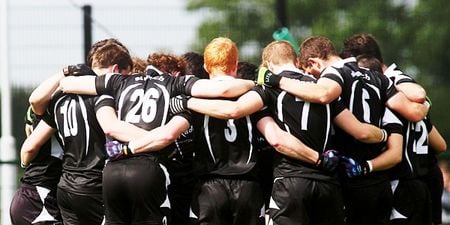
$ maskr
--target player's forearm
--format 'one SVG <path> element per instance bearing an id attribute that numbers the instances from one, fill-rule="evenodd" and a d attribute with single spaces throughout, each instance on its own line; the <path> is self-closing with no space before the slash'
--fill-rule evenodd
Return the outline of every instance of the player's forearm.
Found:
<path id="1" fill-rule="evenodd" d="M 109 124 L 108 127 L 104 127 L 105 135 L 106 135 L 122 142 L 128 142 L 136 138 L 137 137 L 141 137 L 146 135 L 148 131 L 131 124 L 124 121 L 122 121 L 118 120 L 114 122 Z"/>
<path id="2" fill-rule="evenodd" d="M 55 74 L 54 75 L 43 82 L 35 89 L 34 89 L 29 98 L 29 102 L 31 106 L 33 111 L 38 115 L 43 115 L 51 99 L 52 94 L 57 90 L 59 83 L 60 80 L 64 78 L 64 75 L 62 71 Z"/>
<path id="3" fill-rule="evenodd" d="M 436 151 L 436 153 L 441 153 L 446 151 L 447 147 L 446 141 L 445 140 L 436 128 L 437 127 L 433 126 L 429 134 L 428 133 L 429 143 L 430 147 Z"/>
<path id="4" fill-rule="evenodd" d="M 234 102 L 223 100 L 212 100 L 204 99 L 192 98 L 188 100 L 188 108 L 193 111 L 210 116 L 215 118 L 222 119 L 230 119 L 235 117 L 237 112 L 236 107 Z"/>
<path id="5" fill-rule="evenodd" d="M 294 79 L 283 77 L 280 81 L 279 88 L 291 94 L 300 98 L 305 101 L 322 104 L 327 104 L 333 101 L 336 98 L 330 94 L 327 88 L 322 87 L 322 86 L 312 82 L 306 82 Z"/>
<path id="6" fill-rule="evenodd" d="M 65 93 L 79 94 L 92 95 L 97 95 L 97 93 L 95 85 L 95 76 L 88 76 L 76 77 L 70 76 L 72 77 L 66 77 L 59 82 L 59 88 Z"/>
<path id="7" fill-rule="evenodd" d="M 165 125 L 159 127 L 147 132 L 145 135 L 130 141 L 128 145 L 133 150 L 135 154 L 140 153 L 156 151 L 160 150 L 166 147 L 172 143 L 184 132 L 189 128 L 189 123 L 184 117 L 175 116 Z"/>
<path id="8" fill-rule="evenodd" d="M 380 171 L 389 169 L 400 163 L 402 159 L 403 141 L 403 136 L 399 134 L 395 133 L 394 133 L 390 135 L 386 144 L 386 150 L 385 150 L 379 155 L 375 158 L 371 160 L 372 166 L 373 167 L 372 171 Z"/>
<path id="9" fill-rule="evenodd" d="M 292 158 L 314 164 L 318 160 L 319 156 L 318 152 L 314 151 L 314 150 L 307 146 L 298 139 L 292 135 L 280 129 L 271 117 L 266 117 L 257 122 L 257 126 L 259 130 L 263 135 L 266 139 L 269 144 L 277 151 L 283 154 Z"/>
<path id="10" fill-rule="evenodd" d="M 386 141 L 386 132 L 375 126 L 370 124 L 360 122 L 347 108 L 337 115 L 334 119 L 334 124 L 349 134 L 354 138 L 362 142 L 367 143 L 377 143 L 381 142 Z"/>

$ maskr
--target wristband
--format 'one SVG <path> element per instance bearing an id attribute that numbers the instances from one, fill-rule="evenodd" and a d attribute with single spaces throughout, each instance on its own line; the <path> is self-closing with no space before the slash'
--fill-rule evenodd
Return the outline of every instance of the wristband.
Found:
<path id="1" fill-rule="evenodd" d="M 369 169 L 369 171 L 367 172 L 372 172 L 373 168 L 373 166 L 370 160 L 365 161 L 367 162 Z"/>
<path id="2" fill-rule="evenodd" d="M 381 143 L 382 143 L 386 142 L 388 137 L 387 132 L 385 129 L 381 129 L 382 134 L 382 138 L 380 142 Z"/>

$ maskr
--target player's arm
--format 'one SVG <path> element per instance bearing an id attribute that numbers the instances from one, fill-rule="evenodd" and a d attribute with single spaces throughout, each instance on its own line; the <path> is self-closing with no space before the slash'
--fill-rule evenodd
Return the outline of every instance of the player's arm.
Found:
<path id="1" fill-rule="evenodd" d="M 60 80 L 64 78 L 64 75 L 62 71 L 60 71 L 44 81 L 35 89 L 34 89 L 29 98 L 29 102 L 31 106 L 33 111 L 38 115 L 43 115 L 51 99 L 52 94 L 57 90 Z"/>
<path id="2" fill-rule="evenodd" d="M 397 112 L 401 115 L 408 120 L 413 122 L 417 122 L 423 119 L 427 115 L 429 108 L 429 104 L 426 102 L 422 104 L 423 103 L 418 103 L 410 101 L 402 92 L 397 92 L 396 94 L 388 99 L 386 103 L 386 106 L 393 110 Z"/>
<path id="3" fill-rule="evenodd" d="M 432 128 L 428 135 L 429 142 L 429 146 L 437 152 L 435 153 L 441 153 L 446 151 L 447 147 L 446 141 L 445 140 L 434 125 Z"/>
<path id="4" fill-rule="evenodd" d="M 386 170 L 391 168 L 401 162 L 402 158 L 403 140 L 403 136 L 400 134 L 396 133 L 392 133 L 388 138 L 386 145 L 386 149 L 378 156 L 370 161 L 372 165 L 372 172 L 377 171 Z"/>
<path id="5" fill-rule="evenodd" d="M 28 166 L 33 159 L 35 158 L 43 144 L 50 139 L 53 134 L 55 133 L 55 129 L 48 125 L 45 121 L 41 121 L 27 139 L 26 139 L 21 148 L 20 157 L 21 155 L 21 162 L 22 166 Z"/>
<path id="6" fill-rule="evenodd" d="M 424 103 L 426 99 L 426 92 L 424 88 L 418 84 L 417 83 L 409 82 L 405 82 L 396 85 L 396 89 L 404 94 L 410 101 L 418 103 Z"/>
<path id="7" fill-rule="evenodd" d="M 97 95 L 96 85 L 95 80 L 96 76 L 82 76 L 80 77 L 70 76 L 62 79 L 59 83 L 59 88 L 65 93 L 79 94 L 92 95 Z"/>
<path id="8" fill-rule="evenodd" d="M 128 146 L 132 149 L 134 153 L 139 153 L 155 151 L 162 149 L 172 143 L 184 132 L 188 129 L 190 125 L 189 121 L 185 118 L 181 116 L 174 116 L 168 123 L 162 126 L 152 130 L 148 132 L 143 136 L 134 139 L 129 142 Z"/>
<path id="9" fill-rule="evenodd" d="M 243 94 L 248 91 L 255 86 L 255 82 L 248 80 L 240 79 L 218 80 L 200 79 L 195 82 L 192 86 L 190 94 L 195 97 L 205 98 L 224 97 L 229 98 L 233 97 L 237 97 Z"/>
<path id="10" fill-rule="evenodd" d="M 317 83 L 310 82 L 306 82 L 290 78 L 282 77 L 280 81 L 279 87 L 283 90 L 302 99 L 309 102 L 323 104 L 327 104 L 331 102 L 339 97 L 342 91 L 341 86 L 335 81 L 324 77 L 317 80 Z"/>
<path id="11" fill-rule="evenodd" d="M 387 132 L 373 125 L 367 123 L 363 123 L 358 120 L 348 109 L 345 109 L 337 115 L 334 119 L 334 124 L 359 141 L 366 143 L 378 143 L 386 141 L 387 137 Z"/>
<path id="12" fill-rule="evenodd" d="M 237 119 L 251 114 L 257 111 L 262 108 L 264 104 L 260 96 L 254 91 L 250 91 L 243 95 L 236 101 L 225 100 L 205 99 L 193 98 L 189 99 L 187 105 L 190 110 L 194 111 L 217 118 L 222 119 Z"/>
<path id="13" fill-rule="evenodd" d="M 147 131 L 134 125 L 118 119 L 114 108 L 109 106 L 103 106 L 96 111 L 96 116 L 99 123 L 105 134 L 106 135 L 120 141 L 124 142 L 128 142 L 134 138 L 144 136 L 147 132 Z"/>
<path id="14" fill-rule="evenodd" d="M 277 151 L 287 156 L 300 160 L 314 164 L 318 161 L 319 157 L 319 153 L 307 146 L 298 139 L 291 134 L 286 132 L 281 129 L 271 117 L 267 116 L 260 119 L 257 123 L 257 127 L 259 131 L 263 134 L 269 144 Z"/>

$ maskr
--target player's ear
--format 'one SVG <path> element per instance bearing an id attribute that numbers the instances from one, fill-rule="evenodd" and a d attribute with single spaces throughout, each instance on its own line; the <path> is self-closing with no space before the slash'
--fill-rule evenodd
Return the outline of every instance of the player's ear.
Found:
<path id="1" fill-rule="evenodd" d="M 120 73 L 120 70 L 118 64 L 114 64 L 113 66 L 112 64 L 111 71 L 111 72 L 116 73 Z"/>

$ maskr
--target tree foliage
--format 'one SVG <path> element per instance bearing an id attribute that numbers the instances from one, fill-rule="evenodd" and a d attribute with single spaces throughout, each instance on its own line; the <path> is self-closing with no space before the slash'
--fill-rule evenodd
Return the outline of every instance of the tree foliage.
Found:
<path id="1" fill-rule="evenodd" d="M 427 90 L 433 101 L 433 107 L 432 114 L 436 114 L 433 120 L 448 139 L 450 135 L 450 126 L 443 112 L 447 111 L 450 107 L 450 103 L 445 101 L 449 88 L 444 86 L 450 81 L 447 65 L 450 61 L 450 27 L 448 23 L 450 19 L 450 8 L 445 0 L 380 0 L 376 1 L 326 0 L 317 1 L 311 0 L 286 0 L 286 8 L 289 30 L 299 43 L 305 38 L 312 35 L 322 35 L 331 39 L 339 51 L 345 38 L 357 33 L 370 33 L 374 35 L 381 45 L 384 61 L 388 64 L 394 62 L 418 80 Z M 212 39 L 219 36 L 228 36 L 237 43 L 241 51 L 241 59 L 259 64 L 260 54 L 263 47 L 272 40 L 272 33 L 280 27 L 275 10 L 275 0 L 188 0 L 188 10 L 200 12 L 207 16 L 197 32 L 198 40 L 193 48 L 201 53 L 206 44 Z M 250 47 L 253 51 L 245 51 Z"/>

